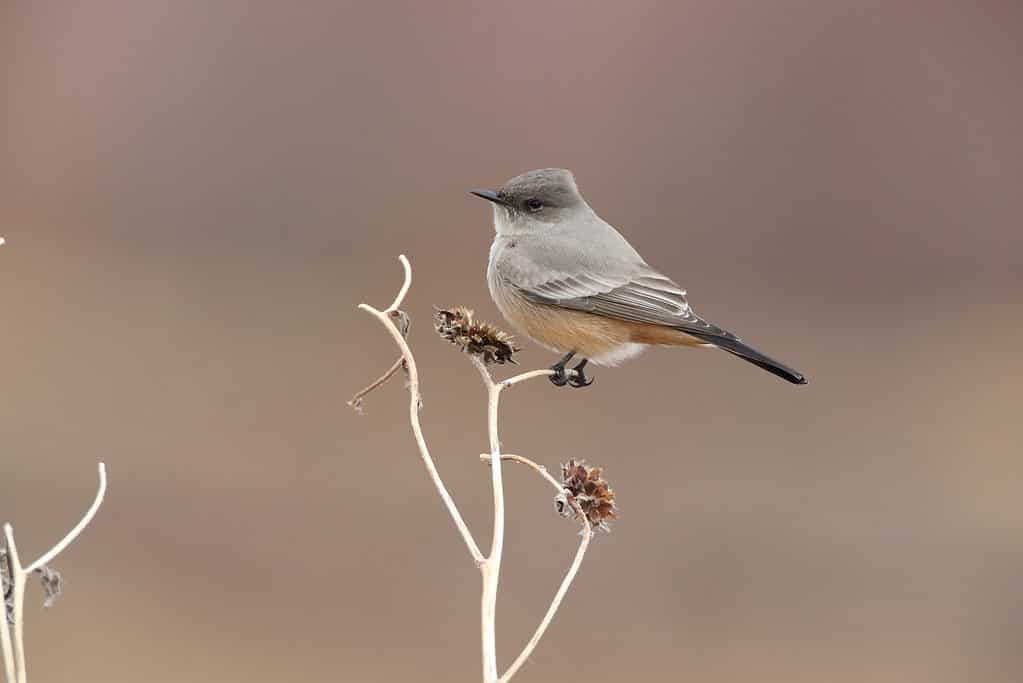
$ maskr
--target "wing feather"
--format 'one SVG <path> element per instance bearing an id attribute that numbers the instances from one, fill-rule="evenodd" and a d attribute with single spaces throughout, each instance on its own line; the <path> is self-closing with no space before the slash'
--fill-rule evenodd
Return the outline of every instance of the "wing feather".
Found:
<path id="1" fill-rule="evenodd" d="M 668 326 L 687 332 L 698 333 L 702 339 L 707 336 L 736 341 L 735 335 L 705 321 L 694 313 L 686 298 L 686 291 L 668 277 L 644 264 L 628 276 L 614 277 L 588 272 L 554 278 L 520 288 L 524 296 L 538 303 L 597 314 L 625 321 Z"/>

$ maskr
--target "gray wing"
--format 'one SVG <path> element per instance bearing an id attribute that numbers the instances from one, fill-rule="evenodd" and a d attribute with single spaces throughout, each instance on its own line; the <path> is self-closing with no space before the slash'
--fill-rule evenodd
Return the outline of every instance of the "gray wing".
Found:
<path id="1" fill-rule="evenodd" d="M 705 321 L 693 312 L 686 299 L 686 292 L 669 278 L 647 265 L 617 233 L 612 229 L 603 236 L 619 239 L 617 258 L 606 258 L 609 250 L 588 250 L 589 258 L 566 265 L 563 253 L 556 249 L 537 250 L 533 259 L 496 259 L 495 275 L 503 280 L 505 286 L 515 287 L 526 299 L 542 304 L 591 313 L 624 321 L 660 325 L 676 329 L 732 354 L 794 384 L 807 384 L 807 379 L 804 375 L 747 345 L 734 334 Z"/>
<path id="2" fill-rule="evenodd" d="M 735 335 L 703 320 L 693 312 L 686 298 L 686 292 L 673 281 L 644 263 L 634 269 L 627 275 L 609 275 L 605 273 L 583 272 L 568 276 L 562 276 L 518 287 L 520 292 L 528 299 L 537 303 L 586 312 L 626 321 L 668 326 L 712 342 L 708 337 L 726 340 L 738 340 Z"/>

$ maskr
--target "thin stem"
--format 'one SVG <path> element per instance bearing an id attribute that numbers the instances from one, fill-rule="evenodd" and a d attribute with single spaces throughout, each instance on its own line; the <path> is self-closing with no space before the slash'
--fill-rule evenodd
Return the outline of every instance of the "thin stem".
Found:
<path id="1" fill-rule="evenodd" d="M 71 543 L 92 520 L 103 501 L 105 495 L 107 482 L 105 465 L 101 461 L 98 465 L 99 479 L 99 487 L 94 501 L 83 517 L 70 532 L 54 546 L 37 560 L 26 567 L 22 566 L 15 542 L 12 525 L 5 524 L 4 529 L 10 572 L 10 577 L 13 594 L 13 666 L 10 639 L 6 617 L 6 610 L 4 610 L 2 640 L 3 653 L 8 680 L 20 683 L 26 683 L 27 677 L 24 643 L 24 595 L 27 576 L 45 566 L 50 562 Z"/>
<path id="2" fill-rule="evenodd" d="M 13 534 L 13 527 L 9 524 L 5 524 L 4 529 L 11 572 L 11 581 L 13 593 L 13 619 L 15 667 L 17 674 L 17 683 L 25 683 L 26 677 L 26 661 L 24 648 L 23 625 L 24 594 L 25 582 L 25 571 L 21 565 Z"/>
<path id="3" fill-rule="evenodd" d="M 407 259 L 403 255 L 399 257 L 405 269 L 405 281 L 391 308 L 380 311 L 366 304 L 360 304 L 359 308 L 376 317 L 390 334 L 400 350 L 408 371 L 409 387 L 409 418 L 414 437 L 423 462 L 439 495 L 446 507 L 477 566 L 482 566 L 485 560 L 478 546 L 442 480 L 431 456 L 423 434 L 419 418 L 421 399 L 417 366 L 413 355 L 401 332 L 391 321 L 390 313 L 396 310 L 403 300 L 411 281 L 411 269 Z"/>
<path id="4" fill-rule="evenodd" d="M 403 253 L 398 257 L 403 267 L 404 275 L 403 284 L 391 305 L 382 312 L 386 313 L 390 313 L 398 310 L 410 288 L 412 279 L 412 273 L 410 263 Z"/>
<path id="5" fill-rule="evenodd" d="M 500 679 L 500 683 L 504 683 L 510 680 L 527 660 L 534 650 L 552 621 L 580 567 L 593 535 L 592 529 L 588 521 L 575 501 L 570 501 L 577 514 L 582 520 L 583 529 L 581 542 L 570 567 L 556 593 L 548 609 L 536 630 L 520 654 Z"/>
<path id="6" fill-rule="evenodd" d="M 2 640 L 2 647 L 5 669 L 6 681 L 9 683 L 17 683 L 14 664 L 13 649 L 10 632 L 10 627 L 7 620 L 6 609 L 6 605 L 3 609 L 2 623 L 2 630 L 0 630 L 0 640 Z"/>
<path id="7" fill-rule="evenodd" d="M 552 376 L 556 374 L 554 370 L 548 368 L 544 369 L 539 369 L 522 373 L 504 380 L 498 383 L 502 389 L 509 388 L 517 384 L 537 377 Z M 572 368 L 566 368 L 565 373 L 569 376 L 578 376 L 578 371 Z"/>
<path id="8" fill-rule="evenodd" d="M 481 616 L 484 681 L 490 683 L 498 681 L 496 645 L 496 607 L 503 548 L 505 524 L 505 505 L 498 430 L 498 417 L 499 401 L 502 385 L 495 384 L 484 362 L 474 355 L 472 361 L 480 373 L 488 392 L 488 432 L 492 458 L 495 465 L 491 468 L 494 503 L 494 518 L 492 542 L 490 552 L 482 569 L 483 575 L 483 589 L 481 601 Z"/>
<path id="9" fill-rule="evenodd" d="M 402 366 L 404 358 L 400 356 L 385 373 L 368 385 L 359 391 L 348 401 L 348 405 L 357 411 L 361 412 L 362 399 L 377 388 L 388 381 Z"/>
<path id="10" fill-rule="evenodd" d="M 501 454 L 501 460 L 506 461 L 513 462 L 527 466 L 531 468 L 552 485 L 555 490 L 560 493 L 563 487 L 561 483 L 550 474 L 548 468 L 520 455 L 510 454 Z M 491 460 L 491 454 L 480 454 L 481 461 L 489 463 Z"/>
<path id="11" fill-rule="evenodd" d="M 511 679 L 528 659 L 551 623 L 580 567 L 593 535 L 591 526 L 575 500 L 569 501 L 582 523 L 581 542 L 571 565 L 538 627 L 520 654 L 500 679 L 499 683 L 505 683 Z M 547 480 L 559 494 L 564 487 L 548 472 L 547 468 L 527 458 L 518 455 L 504 454 L 499 459 L 515 462 L 530 467 Z M 492 463 L 492 456 L 482 453 L 481 459 Z"/>
<path id="12" fill-rule="evenodd" d="M 488 432 L 491 455 L 500 462 L 500 445 L 498 431 L 498 418 L 500 394 L 503 388 L 503 383 L 495 383 L 492 378 L 484 362 L 474 355 L 472 361 L 480 373 L 488 392 Z M 494 493 L 494 510 L 495 516 L 492 543 L 488 560 L 496 560 L 499 565 L 503 548 L 504 526 L 504 499 L 503 482 L 500 464 L 492 469 L 492 477 Z"/>
<path id="13" fill-rule="evenodd" d="M 552 376 L 556 373 L 550 369 L 539 369 L 531 371 L 525 372 L 499 382 L 499 385 L 503 388 L 509 388 L 514 385 L 534 378 L 548 376 Z"/>
<path id="14" fill-rule="evenodd" d="M 92 520 L 102 503 L 105 496 L 107 481 L 105 464 L 101 462 L 98 464 L 99 482 L 98 491 L 92 504 L 78 524 L 56 545 L 34 562 L 24 569 L 27 574 L 39 569 L 48 564 L 73 541 Z"/>
<path id="15" fill-rule="evenodd" d="M 0 594 L 0 632 L 0 644 L 2 650 L 5 668 L 6 679 L 8 683 L 17 683 L 16 677 L 14 653 L 11 638 L 11 626 L 8 621 L 7 612 L 6 596 Z M 9 573 L 9 578 L 12 592 L 14 589 L 14 563 L 10 559 L 10 547 L 14 545 L 12 541 L 5 544 Z M 4 529 L 6 538 L 13 539 L 13 533 L 6 533 L 10 525 L 5 525 Z"/>
<path id="16" fill-rule="evenodd" d="M 592 535 L 592 529 L 575 500 L 568 500 L 583 523 L 582 541 L 572 564 L 541 623 L 523 651 L 503 676 L 498 676 L 496 646 L 496 606 L 505 530 L 505 503 L 501 460 L 508 459 L 532 467 L 560 492 L 561 484 L 542 467 L 525 457 L 501 455 L 498 430 L 499 398 L 502 390 L 531 379 L 555 374 L 553 370 L 543 369 L 523 373 L 495 383 L 482 359 L 473 356 L 472 361 L 480 373 L 488 393 L 488 431 L 491 453 L 480 457 L 491 461 L 494 508 L 493 535 L 489 555 L 484 557 L 441 479 L 428 449 L 419 420 L 421 401 L 417 366 L 402 329 L 391 320 L 395 317 L 407 321 L 399 308 L 411 285 L 411 267 L 406 257 L 402 255 L 398 257 L 404 268 L 404 282 L 391 306 L 381 311 L 364 303 L 358 307 L 376 317 L 387 330 L 401 351 L 402 356 L 382 377 L 355 395 L 349 404 L 357 408 L 362 397 L 389 379 L 404 362 L 408 374 L 409 404 L 409 419 L 421 457 L 436 488 L 482 575 L 481 619 L 484 683 L 500 683 L 510 680 L 527 659 L 549 625 L 578 570 Z"/>

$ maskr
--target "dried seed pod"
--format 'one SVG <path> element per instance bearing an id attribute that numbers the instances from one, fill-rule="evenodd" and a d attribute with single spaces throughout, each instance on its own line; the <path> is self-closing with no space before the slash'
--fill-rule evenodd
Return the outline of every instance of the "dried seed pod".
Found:
<path id="1" fill-rule="evenodd" d="M 514 344 L 510 335 L 487 323 L 473 320 L 473 310 L 463 307 L 458 307 L 451 309 L 435 309 L 435 327 L 438 334 L 465 352 L 478 357 L 486 364 L 495 364 L 516 363 L 512 355 L 519 350 Z"/>
<path id="2" fill-rule="evenodd" d="M 582 461 L 571 460 L 562 466 L 562 484 L 566 493 L 579 507 L 593 529 L 609 530 L 608 522 L 617 518 L 617 509 L 615 503 L 615 495 L 607 481 L 602 478 L 602 467 L 589 467 Z"/>

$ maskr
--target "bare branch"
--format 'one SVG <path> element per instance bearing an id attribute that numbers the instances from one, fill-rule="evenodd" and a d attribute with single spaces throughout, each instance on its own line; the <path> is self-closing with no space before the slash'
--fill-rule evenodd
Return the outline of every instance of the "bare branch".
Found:
<path id="1" fill-rule="evenodd" d="M 510 454 L 501 454 L 501 460 L 513 462 L 530 467 L 552 485 L 556 492 L 561 492 L 563 487 L 560 482 L 551 475 L 546 467 L 520 455 Z M 491 454 L 480 454 L 480 460 L 489 464 L 491 458 Z"/>
<path id="2" fill-rule="evenodd" d="M 54 546 L 37 560 L 26 567 L 22 566 L 16 545 L 12 525 L 4 524 L 5 549 L 9 568 L 11 589 L 13 593 L 13 625 L 9 627 L 6 616 L 6 609 L 0 633 L 0 644 L 2 648 L 7 678 L 10 683 L 26 683 L 27 678 L 24 643 L 24 595 L 27 576 L 36 571 L 45 571 L 46 566 L 70 544 L 92 520 L 104 500 L 107 484 L 105 464 L 98 463 L 99 481 L 98 491 L 92 504 L 83 517 L 70 532 Z M 9 631 L 13 629 L 13 643 Z M 54 595 L 47 595 L 49 600 Z"/>
<path id="3" fill-rule="evenodd" d="M 2 650 L 7 683 L 17 683 L 14 652 L 11 637 L 11 626 L 8 612 L 7 597 L 6 592 L 0 600 L 0 613 L 0 646 Z M 1 558 L 7 566 L 6 572 L 9 583 L 7 587 L 13 595 L 15 570 L 13 561 L 11 560 L 10 547 L 5 539 L 3 557 Z M 13 538 L 13 534 L 8 534 L 7 531 L 10 525 L 4 525 L 5 537 Z M 13 605 L 10 617 L 13 621 Z"/>
<path id="4" fill-rule="evenodd" d="M 509 388 L 514 385 L 527 380 L 539 377 L 552 376 L 556 373 L 550 369 L 539 369 L 537 370 L 529 371 L 504 380 L 499 383 L 504 388 Z"/>
<path id="5" fill-rule="evenodd" d="M 17 674 L 17 683 L 25 683 L 26 671 L 23 628 L 24 595 L 25 581 L 25 572 L 22 567 L 13 534 L 13 527 L 9 524 L 5 524 L 4 528 L 8 557 L 12 573 L 11 579 L 13 594 L 13 616 L 14 664 Z M 3 627 L 7 628 L 6 620 Z"/>
<path id="6" fill-rule="evenodd" d="M 523 650 L 499 681 L 503 683 L 511 680 L 532 653 L 552 621 L 580 567 L 593 534 L 592 527 L 576 501 L 570 498 L 569 503 L 573 508 L 577 516 L 582 522 L 581 541 L 572 563 L 541 622 Z M 547 468 L 523 456 L 502 453 L 501 460 L 507 460 L 528 466 L 542 476 L 560 494 L 563 490 L 562 485 L 548 472 Z M 492 459 L 490 454 L 480 454 L 481 460 L 489 463 Z"/>
<path id="7" fill-rule="evenodd" d="M 23 570 L 30 573 L 48 564 L 71 543 L 92 520 L 102 503 L 104 498 L 107 486 L 107 480 L 105 464 L 101 462 L 98 464 L 99 484 L 97 493 L 93 503 L 79 522 L 68 534 L 49 551 Z"/>
<path id="8" fill-rule="evenodd" d="M 489 357 L 485 351 L 491 346 L 474 341 L 475 345 L 453 338 L 454 331 L 438 326 L 438 332 L 467 352 L 480 374 L 488 394 L 487 418 L 490 453 L 479 456 L 491 463 L 494 509 L 493 535 L 489 555 L 484 557 L 439 475 L 424 438 L 419 418 L 421 399 L 417 366 L 406 340 L 408 318 L 399 308 L 409 289 L 411 281 L 411 268 L 407 258 L 400 256 L 405 272 L 404 282 L 392 305 L 382 311 L 361 303 L 359 308 L 371 314 L 381 322 L 401 351 L 401 358 L 380 378 L 355 395 L 349 404 L 358 409 L 363 397 L 388 380 L 404 364 L 408 377 L 410 423 L 421 457 L 436 488 L 482 575 L 481 626 L 484 683 L 499 683 L 510 680 L 530 655 L 550 624 L 577 572 L 593 534 L 592 528 L 577 500 L 567 495 L 567 500 L 582 522 L 583 528 L 580 546 L 573 561 L 541 623 L 522 652 L 503 676 L 498 675 L 496 644 L 496 607 L 505 531 L 505 498 L 501 460 L 511 460 L 531 467 L 560 493 L 569 493 L 545 468 L 522 456 L 501 455 L 498 422 L 500 395 L 503 390 L 530 379 L 554 375 L 554 370 L 542 369 L 523 373 L 496 383 L 488 370 L 488 362 L 501 362 L 499 353 Z M 486 336 L 506 343 L 506 356 L 516 351 L 503 332 L 480 323 L 475 329 L 477 333 L 463 335 L 475 340 L 480 328 L 490 331 Z M 464 315 L 467 326 L 472 327 L 471 311 Z M 454 312 L 440 311 L 450 316 Z"/>
<path id="9" fill-rule="evenodd" d="M 591 526 L 576 501 L 570 499 L 570 503 L 578 516 L 582 521 L 581 542 L 572 562 L 548 609 L 535 632 L 519 655 L 505 673 L 499 680 L 502 683 L 508 682 L 528 659 L 551 623 L 580 567 L 593 535 Z"/>
<path id="10" fill-rule="evenodd" d="M 363 398 L 377 388 L 385 383 L 402 367 L 404 359 L 400 356 L 385 373 L 368 385 L 356 393 L 348 403 L 356 412 L 361 413 L 362 409 Z"/>
<path id="11" fill-rule="evenodd" d="M 401 351 L 402 357 L 408 372 L 409 406 L 409 421 L 423 462 L 437 491 L 445 505 L 477 566 L 481 566 L 485 560 L 478 546 L 442 480 L 431 456 L 423 434 L 419 418 L 421 400 L 417 366 L 413 355 L 400 329 L 392 323 L 391 318 L 406 295 L 411 282 L 411 268 L 407 259 L 403 255 L 399 257 L 405 270 L 405 279 L 401 289 L 390 308 L 380 311 L 367 304 L 360 304 L 359 308 L 373 315 L 387 330 Z"/>
<path id="12" fill-rule="evenodd" d="M 404 277 L 403 284 L 391 305 L 382 312 L 386 313 L 397 312 L 411 286 L 412 274 L 410 263 L 403 253 L 398 257 L 403 267 L 404 273 Z"/>
<path id="13" fill-rule="evenodd" d="M 554 370 L 547 368 L 543 369 L 539 369 L 522 373 L 506 379 L 498 383 L 502 389 L 509 388 L 519 383 L 539 377 L 552 376 L 556 374 Z M 565 368 L 566 377 L 578 376 L 578 371 L 572 368 Z"/>
<path id="14" fill-rule="evenodd" d="M 496 609 L 499 580 L 503 549 L 505 522 L 505 511 L 503 482 L 498 431 L 498 415 L 499 401 L 502 385 L 495 384 L 483 360 L 474 355 L 471 360 L 479 372 L 488 392 L 488 430 L 491 453 L 494 465 L 491 469 L 494 504 L 494 518 L 492 542 L 490 552 L 482 568 L 483 578 L 483 593 L 481 603 L 481 618 L 484 679 L 485 683 L 492 683 L 498 680 L 496 645 Z"/>

